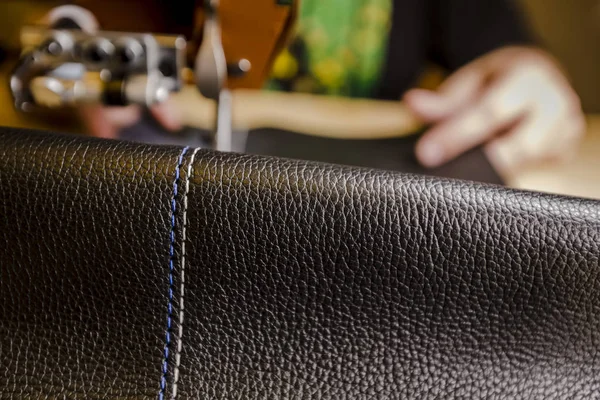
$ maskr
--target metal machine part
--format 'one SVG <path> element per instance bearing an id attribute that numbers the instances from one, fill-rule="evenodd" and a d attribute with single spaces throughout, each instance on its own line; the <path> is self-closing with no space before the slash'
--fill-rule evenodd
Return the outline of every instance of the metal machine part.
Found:
<path id="1" fill-rule="evenodd" d="M 218 10 L 219 0 L 205 0 L 206 18 L 204 28 L 203 38 L 195 63 L 195 74 L 196 84 L 200 92 L 204 97 L 218 101 L 220 91 L 226 86 L 227 74 L 227 64 L 222 44 L 221 31 L 219 20 Z"/>
<path id="2" fill-rule="evenodd" d="M 221 28 L 219 20 L 219 0 L 205 0 L 206 19 L 204 25 L 203 40 L 196 59 L 195 66 L 196 85 L 203 96 L 216 100 L 216 122 L 214 140 L 214 147 L 221 151 L 232 151 L 232 98 L 231 93 L 227 88 L 228 67 L 222 43 Z M 249 69 L 250 65 L 242 64 Z"/>
<path id="3" fill-rule="evenodd" d="M 216 130 L 214 138 L 214 148 L 219 151 L 229 152 L 233 151 L 233 139 L 232 122 L 233 118 L 232 113 L 233 108 L 232 103 L 233 100 L 231 91 L 227 89 L 221 89 L 217 103 Z"/>
<path id="4" fill-rule="evenodd" d="M 11 88 L 16 108 L 26 111 L 39 107 L 57 107 L 87 103 L 114 105 L 138 104 L 146 106 L 165 101 L 171 92 L 178 91 L 182 85 L 181 72 L 184 66 L 186 42 L 183 37 L 115 32 L 99 32 L 92 34 L 76 29 L 55 29 L 33 26 L 23 28 L 21 39 L 24 55 L 11 78 Z"/>

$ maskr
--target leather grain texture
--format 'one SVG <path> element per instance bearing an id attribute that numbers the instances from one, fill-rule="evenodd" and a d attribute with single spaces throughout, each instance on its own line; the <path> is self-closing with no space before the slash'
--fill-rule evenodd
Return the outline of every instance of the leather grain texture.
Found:
<path id="1" fill-rule="evenodd" d="M 596 201 L 513 191 L 497 186 L 281 159 L 199 151 L 191 168 L 192 148 L 180 159 L 183 149 L 2 129 L 0 140 L 0 398 L 143 398 L 170 397 L 216 399 L 600 399 L 600 203 Z"/>

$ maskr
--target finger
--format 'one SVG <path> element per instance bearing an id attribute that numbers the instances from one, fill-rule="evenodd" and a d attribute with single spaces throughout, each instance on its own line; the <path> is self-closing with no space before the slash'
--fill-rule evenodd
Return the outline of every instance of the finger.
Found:
<path id="1" fill-rule="evenodd" d="M 87 131 L 86 133 L 96 137 L 105 138 L 115 138 L 117 135 L 117 130 L 104 115 L 103 109 L 99 106 L 91 106 L 89 107 L 81 107 L 78 111 Z"/>
<path id="2" fill-rule="evenodd" d="M 571 159 L 577 152 L 585 131 L 585 119 L 578 114 L 571 116 L 566 116 L 553 119 L 549 119 L 542 115 L 527 120 L 522 125 L 503 136 L 485 145 L 485 152 L 492 165 L 503 177 L 508 178 L 515 175 L 522 168 L 537 162 L 550 161 L 565 161 Z"/>
<path id="3" fill-rule="evenodd" d="M 405 94 L 403 100 L 409 110 L 413 112 L 420 119 L 427 123 L 432 123 L 443 119 L 449 112 L 449 108 L 443 98 L 435 92 L 423 89 L 412 89 Z"/>
<path id="4" fill-rule="evenodd" d="M 435 167 L 442 164 L 485 141 L 495 134 L 508 128 L 530 112 L 531 97 L 521 85 L 519 75 L 511 75 L 501 79 L 488 88 L 484 96 L 472 107 L 447 120 L 440 123 L 426 132 L 417 145 L 416 154 L 421 163 L 428 167 Z"/>
<path id="5" fill-rule="evenodd" d="M 172 100 L 168 100 L 164 102 L 150 107 L 150 112 L 157 121 L 159 123 L 168 130 L 175 131 L 182 129 L 182 119 L 179 111 Z"/>
<path id="6" fill-rule="evenodd" d="M 513 176 L 516 171 L 531 160 L 537 158 L 546 151 L 541 147 L 545 144 L 537 135 L 540 129 L 543 129 L 543 122 L 537 118 L 529 118 L 523 122 L 523 124 L 499 138 L 488 143 L 484 149 L 487 156 L 491 164 L 498 173 L 505 178 Z"/>
<path id="7" fill-rule="evenodd" d="M 437 92 L 421 89 L 414 89 L 407 92 L 403 98 L 410 110 L 426 122 L 435 122 L 446 118 L 471 104 L 477 97 L 485 79 L 486 70 L 478 63 L 463 68 L 455 73 L 444 82 Z"/>
<path id="8" fill-rule="evenodd" d="M 132 125 L 140 119 L 141 113 L 139 107 L 135 106 L 112 108 L 106 108 L 102 106 L 84 106 L 78 110 L 90 134 L 97 137 L 106 138 L 116 138 L 120 130 L 125 127 Z"/>
<path id="9" fill-rule="evenodd" d="M 135 105 L 131 105 L 126 107 L 113 107 L 103 108 L 104 117 L 110 121 L 114 125 L 118 128 L 123 128 L 135 124 L 141 117 L 141 110 L 139 106 Z"/>

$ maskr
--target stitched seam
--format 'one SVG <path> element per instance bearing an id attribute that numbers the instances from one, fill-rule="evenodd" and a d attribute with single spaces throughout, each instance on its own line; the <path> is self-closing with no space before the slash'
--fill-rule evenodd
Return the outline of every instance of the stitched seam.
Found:
<path id="1" fill-rule="evenodd" d="M 181 360 L 181 355 L 183 343 L 184 301 L 186 256 L 187 228 L 188 195 L 190 187 L 190 183 L 193 172 L 193 167 L 196 155 L 200 149 L 198 148 L 193 151 L 187 170 L 187 175 L 183 198 L 182 238 L 181 261 L 180 293 L 179 310 L 178 344 L 176 350 L 175 359 L 174 378 L 171 397 L 173 399 L 176 397 L 177 393 L 179 378 L 179 371 Z"/>
<path id="2" fill-rule="evenodd" d="M 160 384 L 159 399 L 163 400 L 166 388 L 169 357 L 169 348 L 171 344 L 172 314 L 173 316 L 173 288 L 175 253 L 176 219 L 178 188 L 180 177 L 180 173 L 183 162 L 183 159 L 190 147 L 185 147 L 180 154 L 175 171 L 175 178 L 173 184 L 173 195 L 171 199 L 171 227 L 170 236 L 169 259 L 169 269 L 168 278 L 169 282 L 167 314 L 167 326 L 165 336 L 165 342 L 162 366 L 162 371 Z"/>

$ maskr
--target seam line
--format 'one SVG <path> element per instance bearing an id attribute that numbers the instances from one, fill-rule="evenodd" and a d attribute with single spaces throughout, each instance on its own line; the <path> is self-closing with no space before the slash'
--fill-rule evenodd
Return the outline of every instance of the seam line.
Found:
<path id="1" fill-rule="evenodd" d="M 192 154 L 188 165 L 187 172 L 186 181 L 183 198 L 182 238 L 181 253 L 181 266 L 180 289 L 179 312 L 178 341 L 175 357 L 174 378 L 172 388 L 171 398 L 173 399 L 177 396 L 177 392 L 179 379 L 179 370 L 181 363 L 181 354 L 183 346 L 183 331 L 184 315 L 185 279 L 186 257 L 187 231 L 188 194 L 190 187 L 190 183 L 193 173 L 195 157 L 200 148 L 196 148 Z"/>
<path id="2" fill-rule="evenodd" d="M 171 227 L 170 236 L 169 259 L 169 268 L 168 279 L 169 283 L 167 313 L 167 324 L 165 336 L 165 344 L 164 349 L 160 384 L 159 399 L 163 400 L 166 388 L 167 382 L 169 355 L 169 348 L 171 344 L 171 335 L 173 311 L 173 289 L 175 253 L 176 220 L 178 188 L 180 177 L 181 168 L 183 163 L 183 159 L 190 147 L 185 147 L 180 154 L 175 171 L 175 178 L 173 184 L 173 195 L 171 199 Z"/>

